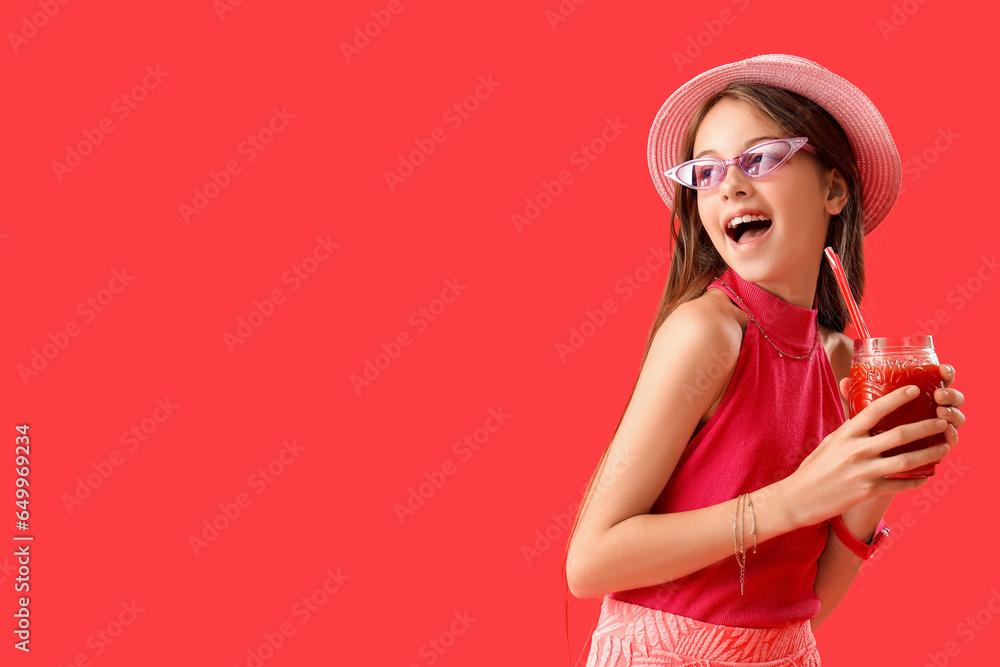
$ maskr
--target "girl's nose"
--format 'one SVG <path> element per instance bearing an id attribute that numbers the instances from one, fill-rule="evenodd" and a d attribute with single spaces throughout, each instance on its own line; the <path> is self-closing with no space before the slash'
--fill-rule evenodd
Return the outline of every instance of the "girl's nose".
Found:
<path id="1" fill-rule="evenodd" d="M 719 184 L 720 192 L 724 198 L 731 198 L 740 195 L 745 196 L 752 193 L 752 183 L 750 178 L 741 170 L 737 164 L 727 165 L 722 182 Z"/>

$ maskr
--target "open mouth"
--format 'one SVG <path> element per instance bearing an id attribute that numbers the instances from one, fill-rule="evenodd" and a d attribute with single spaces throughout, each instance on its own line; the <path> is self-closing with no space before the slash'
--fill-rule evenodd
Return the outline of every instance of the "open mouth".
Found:
<path id="1" fill-rule="evenodd" d="M 726 232 L 729 237 L 737 244 L 748 242 L 763 235 L 770 228 L 772 221 L 762 216 L 754 215 L 755 216 L 745 215 L 740 218 L 734 218 L 727 227 Z"/>

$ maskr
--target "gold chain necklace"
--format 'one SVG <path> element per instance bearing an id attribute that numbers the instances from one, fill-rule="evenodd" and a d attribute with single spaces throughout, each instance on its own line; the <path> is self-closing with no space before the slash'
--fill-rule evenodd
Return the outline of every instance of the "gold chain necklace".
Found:
<path id="1" fill-rule="evenodd" d="M 762 333 L 764 339 L 767 340 L 778 353 L 780 357 L 788 357 L 792 359 L 811 359 L 819 340 L 819 335 L 817 330 L 812 349 L 805 355 L 797 356 L 788 354 L 779 349 L 771 340 L 766 332 L 757 321 L 747 306 L 746 310 L 750 319 Z M 740 296 L 736 294 L 734 290 L 720 276 L 716 279 L 723 284 L 729 291 L 741 304 L 746 305 Z"/>

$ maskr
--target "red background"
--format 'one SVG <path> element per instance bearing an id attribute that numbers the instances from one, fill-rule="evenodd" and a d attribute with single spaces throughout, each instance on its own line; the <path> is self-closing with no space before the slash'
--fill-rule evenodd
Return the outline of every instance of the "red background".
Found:
<path id="1" fill-rule="evenodd" d="M 784 0 L 698 3 L 585 2 L 552 27 L 559 1 L 493 4 L 450 2 L 365 3 L 243 2 L 221 15 L 210 0 L 153 5 L 120 1 L 68 2 L 34 32 L 23 23 L 42 10 L 36 0 L 10 0 L 2 9 L 6 214 L 0 224 L 4 324 L 2 420 L 7 461 L 0 496 L 14 530 L 14 425 L 31 424 L 31 655 L 3 646 L 3 664 L 142 664 L 255 665 L 327 665 L 567 664 L 561 567 L 568 532 L 556 520 L 580 497 L 628 398 L 668 269 L 662 268 L 627 299 L 614 286 L 667 240 L 667 211 L 650 182 L 645 155 L 648 127 L 668 93 L 701 70 L 762 53 L 792 53 L 812 59 L 857 84 L 881 108 L 904 160 L 904 191 L 889 219 L 867 239 L 866 321 L 880 333 L 934 332 L 941 360 L 955 365 L 969 420 L 952 454 L 967 471 L 895 500 L 887 515 L 897 534 L 817 633 L 824 664 L 989 665 L 1000 648 L 1000 618 L 986 606 L 1000 582 L 996 569 L 995 436 L 992 334 L 999 284 L 991 265 L 998 243 L 993 181 L 995 94 L 981 85 L 993 79 L 996 11 L 954 3 L 874 0 L 822 6 Z M 555 348 L 607 298 L 618 308 L 581 349 L 562 361 Z M 520 233 L 510 219 L 565 169 L 573 181 Z M 600 601 L 570 599 L 571 654 L 576 660 L 589 636 Z M 393 191 L 384 176 L 439 127 L 445 139 Z M 61 181 L 52 167 L 107 117 L 115 126 Z M 224 337 L 278 288 L 284 300 L 231 352 Z M 120 439 L 167 398 L 178 406 L 133 452 Z M 573 153 L 599 135 L 608 117 L 628 126 L 581 172 Z M 240 170 L 187 222 L 180 209 L 233 159 Z M 238 147 L 270 122 L 275 107 L 294 116 L 252 160 Z M 356 390 L 351 381 L 399 335 L 411 335 L 374 381 Z M 444 466 L 451 473 L 418 510 L 400 520 L 397 506 Z M 263 489 L 250 480 L 293 439 L 304 449 Z M 497 84 L 457 128 L 443 114 L 475 91 L 481 76 Z M 296 286 L 282 277 L 317 249 L 317 236 L 339 245 Z M 491 408 L 511 416 L 477 451 L 452 445 L 486 424 Z M 66 498 L 118 450 L 122 459 L 87 498 L 67 508 Z M 422 329 L 410 315 L 438 298 L 450 279 L 466 287 Z M 116 102 L 158 65 L 164 73 L 124 119 Z M 17 603 L 10 555 L 0 571 L 0 605 L 9 626 Z M 94 640 L 133 599 L 142 610 L 110 645 Z M 348 59 L 341 47 L 373 20 L 372 13 L 392 20 Z M 65 342 L 36 374 L 21 373 L 52 339 Z M 224 529 L 196 553 L 189 540 L 215 518 Z M 252 501 L 227 527 L 219 508 L 243 493 Z M 313 594 L 325 602 L 303 623 L 294 606 Z M 284 623 L 295 630 L 269 652 L 264 639 Z M 321 586 L 337 568 L 346 579 L 328 597 Z M 112 297 L 88 322 L 81 302 Z M 123 266 L 134 279 L 102 293 Z M 538 537 L 549 529 L 552 545 L 528 557 Z M 979 631 L 958 625 L 979 612 Z M 916 517 L 911 529 L 898 526 L 905 511 Z M 72 321 L 79 335 L 59 338 Z"/>

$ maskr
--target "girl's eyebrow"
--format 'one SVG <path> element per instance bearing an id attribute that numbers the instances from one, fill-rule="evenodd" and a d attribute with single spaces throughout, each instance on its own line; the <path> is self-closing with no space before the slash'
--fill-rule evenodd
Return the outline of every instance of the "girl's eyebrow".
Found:
<path id="1" fill-rule="evenodd" d="M 763 136 L 761 137 L 757 137 L 749 140 L 744 144 L 743 149 L 745 150 L 750 147 L 761 141 L 780 138 L 781 137 L 769 136 Z M 711 153 L 716 153 L 715 149 L 708 149 L 696 155 L 693 159 L 697 159 Z"/>

